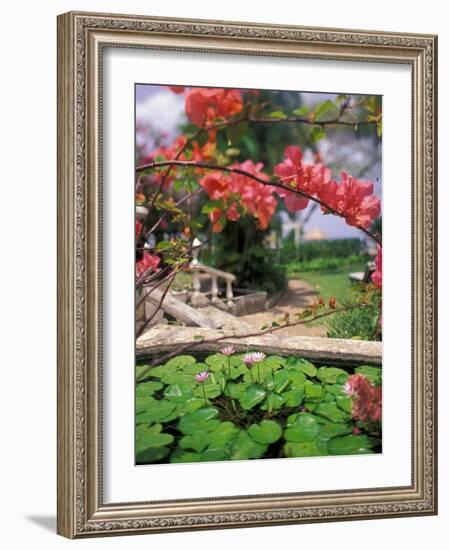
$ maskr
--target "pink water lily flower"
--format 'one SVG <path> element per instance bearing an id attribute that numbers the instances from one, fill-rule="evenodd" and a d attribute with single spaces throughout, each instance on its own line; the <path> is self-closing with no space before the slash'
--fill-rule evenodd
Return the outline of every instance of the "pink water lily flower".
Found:
<path id="1" fill-rule="evenodd" d="M 211 374 L 207 371 L 203 371 L 194 376 L 195 377 L 197 382 L 201 383 L 206 381 L 210 375 Z"/>
<path id="2" fill-rule="evenodd" d="M 248 353 L 243 357 L 243 361 L 245 365 L 249 368 L 251 368 L 254 362 L 252 353 Z"/>
<path id="3" fill-rule="evenodd" d="M 248 368 L 252 367 L 254 363 L 258 363 L 264 360 L 266 356 L 264 353 L 260 352 L 251 352 L 244 355 L 243 361 Z"/>
<path id="4" fill-rule="evenodd" d="M 253 352 L 252 355 L 253 361 L 254 363 L 258 363 L 262 361 L 266 358 L 266 355 L 264 353 L 260 352 Z"/>
<path id="5" fill-rule="evenodd" d="M 235 349 L 233 346 L 229 345 L 230 346 L 226 346 L 221 349 L 221 353 L 226 356 L 230 356 L 234 354 L 235 353 Z"/>

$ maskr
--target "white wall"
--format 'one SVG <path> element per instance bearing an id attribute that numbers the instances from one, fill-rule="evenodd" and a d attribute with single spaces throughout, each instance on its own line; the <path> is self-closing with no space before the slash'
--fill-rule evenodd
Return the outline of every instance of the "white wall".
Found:
<path id="1" fill-rule="evenodd" d="M 268 549 L 276 546 L 343 549 L 357 547 L 369 550 L 398 544 L 410 550 L 429 548 L 437 550 L 447 547 L 444 540 L 449 533 L 449 446 L 448 442 L 449 400 L 444 397 L 449 382 L 448 327 L 445 308 L 448 298 L 446 283 L 449 264 L 446 243 L 449 230 L 449 217 L 443 209 L 449 202 L 447 182 L 449 174 L 445 153 L 449 148 L 448 132 L 449 60 L 449 33 L 444 3 L 437 0 L 398 2 L 382 0 L 367 4 L 356 0 L 308 2 L 278 0 L 274 3 L 233 0 L 220 2 L 202 1 L 140 2 L 136 0 L 88 0 L 27 2 L 16 0 L 2 5 L 0 110 L 1 159 L 0 208 L 1 262 L 0 309 L 2 321 L 0 356 L 2 393 L 0 398 L 2 437 L 0 501 L 2 524 L 2 547 L 7 548 L 65 548 L 71 544 L 83 549 L 89 547 L 142 548 L 150 546 L 159 550 L 180 546 L 197 549 L 252 548 Z M 309 25 L 436 33 L 440 35 L 439 91 L 440 97 L 440 202 L 441 208 L 440 239 L 440 335 L 440 517 L 326 524 L 102 539 L 71 542 L 54 535 L 56 449 L 55 410 L 56 368 L 55 364 L 56 198 L 56 135 L 56 14 L 70 10 L 81 10 Z"/>

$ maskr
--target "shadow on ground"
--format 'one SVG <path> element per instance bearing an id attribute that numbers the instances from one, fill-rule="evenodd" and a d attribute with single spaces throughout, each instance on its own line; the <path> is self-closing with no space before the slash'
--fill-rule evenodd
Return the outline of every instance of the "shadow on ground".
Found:
<path id="1" fill-rule="evenodd" d="M 56 516 L 50 515 L 29 515 L 24 518 L 32 523 L 33 523 L 48 531 L 55 533 L 56 531 Z"/>

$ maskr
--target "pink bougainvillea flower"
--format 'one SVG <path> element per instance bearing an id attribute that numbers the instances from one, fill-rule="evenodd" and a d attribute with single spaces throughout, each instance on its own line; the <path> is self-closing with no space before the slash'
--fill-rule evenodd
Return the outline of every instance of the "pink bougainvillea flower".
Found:
<path id="1" fill-rule="evenodd" d="M 204 189 L 207 193 L 210 199 L 217 200 L 222 198 L 226 198 L 229 194 L 229 180 L 228 176 L 222 173 L 223 172 L 210 172 L 200 179 L 199 183 Z"/>
<path id="2" fill-rule="evenodd" d="M 208 371 L 203 371 L 195 375 L 195 378 L 198 383 L 202 383 L 206 381 L 209 378 L 210 374 Z"/>
<path id="3" fill-rule="evenodd" d="M 183 94 L 185 90 L 185 87 L 183 86 L 169 86 L 169 89 L 173 92 L 177 94 Z"/>
<path id="4" fill-rule="evenodd" d="M 136 239 L 140 234 L 141 229 L 142 227 L 142 223 L 138 220 L 136 218 L 135 225 Z"/>
<path id="5" fill-rule="evenodd" d="M 372 275 L 371 278 L 374 285 L 380 289 L 382 288 L 382 247 L 379 245 L 377 245 L 377 255 L 375 259 L 375 270 Z"/>
<path id="6" fill-rule="evenodd" d="M 291 187 L 309 196 L 315 196 L 330 179 L 330 170 L 321 164 L 308 164 L 303 162 L 303 156 L 300 146 L 286 146 L 284 153 L 285 159 L 274 167 L 274 173 L 279 177 L 282 184 L 287 187 Z M 285 207 L 291 212 L 295 212 L 303 209 L 307 207 L 309 203 L 309 198 L 287 189 L 282 189 L 276 188 L 276 191 L 280 197 L 284 199 Z"/>
<path id="7" fill-rule="evenodd" d="M 212 224 L 212 231 L 215 233 L 219 233 L 223 230 L 225 221 L 223 219 L 223 212 L 220 208 L 216 208 L 208 214 L 208 216 Z"/>
<path id="8" fill-rule="evenodd" d="M 227 118 L 232 116 L 241 112 L 243 108 L 243 101 L 240 90 L 233 89 L 211 88 L 192 88 L 186 94 L 185 110 L 188 117 L 195 125 L 202 127 L 211 122 L 217 118 Z"/>
<path id="9" fill-rule="evenodd" d="M 349 175 L 345 172 L 341 172 L 341 183 L 331 182 L 321 188 L 318 193 L 318 197 L 328 206 L 345 218 L 348 225 L 361 227 L 365 229 L 369 228 L 373 220 L 377 218 L 380 214 L 380 199 L 373 195 L 373 182 L 367 181 L 359 180 Z M 326 206 L 322 205 L 322 211 L 327 212 Z"/>
<path id="10" fill-rule="evenodd" d="M 364 376 L 360 374 L 354 374 L 349 377 L 344 387 L 344 391 L 347 396 L 351 396 L 353 400 L 352 405 L 352 415 L 354 419 L 363 422 L 376 422 L 381 420 L 382 416 L 382 391 L 381 386 L 375 386 Z"/>
<path id="11" fill-rule="evenodd" d="M 232 172 L 228 174 L 216 171 L 204 175 L 199 182 L 206 192 L 211 200 L 220 200 L 224 204 L 212 211 L 209 216 L 213 224 L 213 232 L 221 232 L 223 225 L 216 222 L 221 218 L 225 218 L 231 221 L 235 221 L 239 219 L 242 213 L 248 213 L 257 219 L 259 230 L 267 228 L 276 209 L 277 201 L 273 194 L 273 187 L 262 183 L 240 173 Z M 230 168 L 242 170 L 264 181 L 269 181 L 269 176 L 262 172 L 263 164 L 247 160 L 240 164 L 233 164 Z"/>
<path id="12" fill-rule="evenodd" d="M 136 263 L 136 276 L 139 277 L 151 269 L 151 271 L 157 271 L 160 262 L 160 258 L 145 251 L 144 251 L 142 259 Z"/>
<path id="13" fill-rule="evenodd" d="M 221 353 L 226 356 L 230 356 L 234 354 L 235 353 L 235 349 L 233 346 L 229 345 L 230 346 L 226 346 L 221 349 Z"/>
<path id="14" fill-rule="evenodd" d="M 254 180 L 242 174 L 232 173 L 230 177 L 230 191 L 237 194 L 241 197 L 241 203 L 248 213 L 254 216 L 258 221 L 258 228 L 263 230 L 267 228 L 276 209 L 277 202 L 273 194 L 274 190 L 273 187 Z M 264 181 L 269 181 L 269 176 L 262 171 L 263 167 L 263 163 L 255 163 L 251 160 L 247 160 L 242 163 L 232 165 L 232 168 L 236 168 L 249 173 Z"/>

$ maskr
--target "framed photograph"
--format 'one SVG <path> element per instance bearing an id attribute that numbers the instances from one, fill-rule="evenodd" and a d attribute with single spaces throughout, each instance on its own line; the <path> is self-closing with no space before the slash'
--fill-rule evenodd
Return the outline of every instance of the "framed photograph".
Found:
<path id="1" fill-rule="evenodd" d="M 436 366 L 436 270 L 437 36 L 71 12 L 58 16 L 58 533 L 69 538 L 96 536 L 425 515 L 437 513 Z"/>

